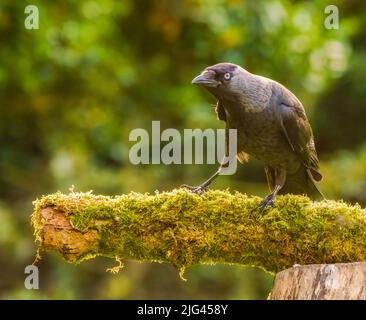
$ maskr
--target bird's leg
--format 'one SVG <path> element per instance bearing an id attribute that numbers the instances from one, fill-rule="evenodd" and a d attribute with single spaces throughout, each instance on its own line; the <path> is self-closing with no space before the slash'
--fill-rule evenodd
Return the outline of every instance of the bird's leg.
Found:
<path id="1" fill-rule="evenodd" d="M 261 202 L 260 203 L 257 208 L 258 208 L 261 214 L 263 214 L 266 208 L 266 207 L 270 206 L 275 207 L 275 205 L 274 201 L 277 194 L 283 186 L 285 184 L 286 178 L 286 171 L 282 169 L 278 169 L 276 170 L 275 171 L 275 186 L 271 194 L 270 194 Z"/>
<path id="2" fill-rule="evenodd" d="M 275 188 L 272 193 L 265 197 L 263 201 L 261 201 L 257 208 L 258 208 L 261 214 L 263 214 L 266 207 L 269 206 L 275 207 L 274 200 L 276 195 L 281 188 L 281 186 L 280 185 L 276 185 Z"/>
<path id="3" fill-rule="evenodd" d="M 181 187 L 186 188 L 193 192 L 193 193 L 202 194 L 207 191 L 212 182 L 217 178 L 220 173 L 222 169 L 222 166 L 220 166 L 218 170 L 208 179 L 204 182 L 198 186 L 190 186 L 185 184 L 181 185 Z"/>
<path id="4" fill-rule="evenodd" d="M 229 164 L 224 156 L 224 158 L 222 162 L 221 162 L 220 166 L 216 172 L 208 179 L 204 182 L 198 186 L 190 186 L 185 184 L 181 185 L 182 188 L 186 188 L 193 192 L 193 193 L 202 194 L 207 191 L 212 182 L 219 176 L 221 171 L 229 165 Z"/>

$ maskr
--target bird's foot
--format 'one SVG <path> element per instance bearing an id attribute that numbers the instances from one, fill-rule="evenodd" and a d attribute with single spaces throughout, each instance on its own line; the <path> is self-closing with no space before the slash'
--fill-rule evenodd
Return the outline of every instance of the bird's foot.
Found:
<path id="1" fill-rule="evenodd" d="M 209 188 L 209 184 L 204 183 L 198 186 L 190 186 L 185 184 L 181 185 L 181 188 L 185 188 L 189 190 L 193 193 L 201 195 L 205 193 L 208 189 Z"/>
<path id="2" fill-rule="evenodd" d="M 259 205 L 255 208 L 260 210 L 258 211 L 262 214 L 264 214 L 265 209 L 269 206 L 274 207 L 272 208 L 276 207 L 275 203 L 274 202 L 275 196 L 274 194 L 270 194 L 262 201 L 259 204 Z"/>

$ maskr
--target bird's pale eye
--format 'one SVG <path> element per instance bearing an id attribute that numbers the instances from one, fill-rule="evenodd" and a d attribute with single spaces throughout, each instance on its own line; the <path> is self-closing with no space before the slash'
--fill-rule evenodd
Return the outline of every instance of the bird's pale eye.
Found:
<path id="1" fill-rule="evenodd" d="M 231 74 L 229 73 L 225 73 L 224 75 L 224 79 L 227 80 L 229 80 L 231 78 Z"/>

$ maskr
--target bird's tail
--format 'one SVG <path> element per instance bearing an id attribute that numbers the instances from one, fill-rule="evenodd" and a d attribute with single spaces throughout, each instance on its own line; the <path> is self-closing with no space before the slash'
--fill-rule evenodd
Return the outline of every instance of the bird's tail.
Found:
<path id="1" fill-rule="evenodd" d="M 286 175 L 286 180 L 285 184 L 281 190 L 280 190 L 279 194 L 285 194 L 289 193 L 296 194 L 302 194 L 306 195 L 313 200 L 320 200 L 325 199 L 323 195 L 317 187 L 314 180 L 314 174 L 308 169 L 302 166 L 294 173 Z M 320 177 L 319 181 L 322 178 L 319 172 Z"/>

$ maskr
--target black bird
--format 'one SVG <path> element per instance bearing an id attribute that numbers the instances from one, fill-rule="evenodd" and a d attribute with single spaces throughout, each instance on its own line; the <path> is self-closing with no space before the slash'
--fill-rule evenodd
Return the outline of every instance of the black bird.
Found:
<path id="1" fill-rule="evenodd" d="M 279 193 L 305 194 L 314 200 L 321 200 L 323 196 L 314 183 L 322 180 L 322 176 L 319 170 L 317 154 L 315 148 L 312 130 L 308 120 L 303 106 L 299 100 L 292 92 L 276 81 L 251 73 L 237 65 L 229 63 L 220 63 L 206 68 L 201 74 L 192 80 L 193 84 L 202 85 L 218 99 L 216 110 L 218 119 L 226 122 L 226 129 L 237 129 L 237 157 L 240 162 L 247 162 L 249 155 L 263 162 L 268 183 L 271 193 L 260 203 L 259 207 L 261 212 L 269 205 L 274 206 L 275 196 Z M 225 164 L 221 164 L 217 172 L 200 186 L 194 187 L 183 185 L 196 193 L 202 193 L 206 191 L 211 183 L 219 174 Z"/>

